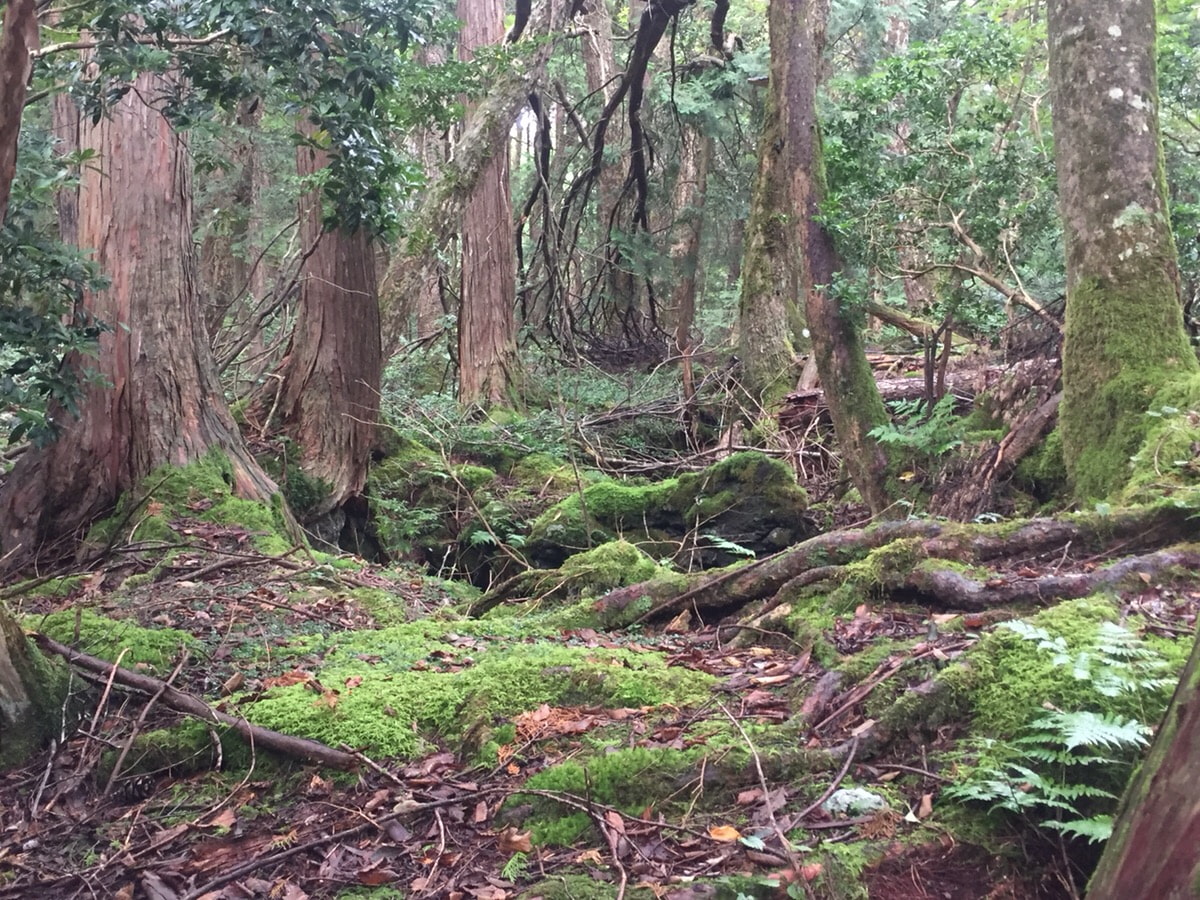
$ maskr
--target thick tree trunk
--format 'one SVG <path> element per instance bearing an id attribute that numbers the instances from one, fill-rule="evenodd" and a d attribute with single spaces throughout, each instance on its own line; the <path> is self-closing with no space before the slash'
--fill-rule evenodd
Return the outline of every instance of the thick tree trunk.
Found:
<path id="1" fill-rule="evenodd" d="M 0 770 L 21 765 L 29 755 L 54 734 L 61 698 L 57 696 L 50 666 L 35 657 L 33 649 L 20 626 L 4 604 L 0 601 Z"/>
<path id="2" fill-rule="evenodd" d="M 459 363 L 459 401 L 464 406 L 512 406 L 517 364 L 515 340 L 515 254 L 509 181 L 508 142 L 505 138 L 488 159 L 464 208 L 462 234 L 462 281 L 458 335 Z M 465 62 L 473 58 L 474 50 L 499 43 L 503 37 L 503 3 L 498 0 L 459 0 L 458 17 L 462 22 L 460 56 Z"/>
<path id="3" fill-rule="evenodd" d="M 229 457 L 231 486 L 243 498 L 268 501 L 277 490 L 247 451 L 226 406 L 217 380 L 198 303 L 192 243 L 191 160 L 184 140 L 148 102 L 172 90 L 171 76 L 143 74 L 106 119 L 80 125 L 80 148 L 95 151 L 97 159 L 84 168 L 79 193 L 79 244 L 90 249 L 112 285 L 83 299 L 90 314 L 113 327 L 101 339 L 96 361 L 76 361 L 81 367 L 94 366 L 105 383 L 88 387 L 77 419 L 61 414 L 62 433 L 54 445 L 23 456 L 0 492 L 0 539 L 9 569 L 30 561 L 46 541 L 70 536 L 115 503 L 117 497 L 162 464 L 189 464 L 217 450 Z"/>
<path id="4" fill-rule="evenodd" d="M 769 411 L 794 385 L 797 375 L 792 337 L 802 328 L 803 318 L 797 303 L 799 287 L 792 232 L 785 224 L 793 209 L 789 194 L 789 159 L 785 144 L 786 80 L 790 71 L 786 54 L 791 51 L 790 34 L 797 28 L 795 3 L 773 0 L 769 7 L 771 70 L 765 105 L 764 122 L 758 149 L 758 165 L 745 232 L 738 328 L 742 383 L 751 400 Z"/>
<path id="5" fill-rule="evenodd" d="M 3 19 L 3 30 L 0 34 L 0 225 L 5 220 L 16 168 L 18 141 L 28 82 L 32 67 L 30 52 L 38 46 L 37 3 L 33 0 L 8 0 Z"/>
<path id="6" fill-rule="evenodd" d="M 1081 498 L 1108 496 L 1121 488 L 1129 477 L 1129 457 L 1138 449 L 1148 421 L 1145 414 L 1163 384 L 1198 369 L 1183 326 L 1176 252 L 1168 219 L 1159 128 L 1155 51 L 1154 0 L 1053 0 L 1048 7 L 1049 52 L 1056 162 L 1066 250 L 1068 296 L 1063 351 L 1064 393 L 1061 416 L 1065 460 L 1076 494 Z"/>
<path id="7" fill-rule="evenodd" d="M 320 189 L 316 189 L 303 196 L 299 215 L 301 246 L 312 249 L 302 267 L 297 321 L 285 363 L 280 408 L 285 431 L 300 449 L 300 466 L 307 475 L 324 481 L 328 492 L 320 503 L 304 512 L 304 518 L 310 521 L 338 507 L 362 491 L 366 479 L 378 416 L 382 365 L 379 309 L 374 256 L 366 231 L 324 230 Z M 329 154 L 308 144 L 297 147 L 296 164 L 301 179 L 309 178 L 329 164 Z M 315 129 L 306 123 L 305 130 L 310 135 Z"/>
<path id="8" fill-rule="evenodd" d="M 889 420 L 863 347 L 858 319 L 830 289 L 839 264 L 831 236 L 820 222 L 820 205 L 826 192 L 816 105 L 816 93 L 829 8 L 829 0 L 786 0 L 790 25 L 782 52 L 786 61 L 783 74 L 784 138 L 790 173 L 789 194 L 800 285 L 817 368 L 829 407 L 842 459 L 855 486 L 875 516 L 884 514 L 891 504 L 888 487 L 889 462 L 882 446 L 868 432 Z"/>

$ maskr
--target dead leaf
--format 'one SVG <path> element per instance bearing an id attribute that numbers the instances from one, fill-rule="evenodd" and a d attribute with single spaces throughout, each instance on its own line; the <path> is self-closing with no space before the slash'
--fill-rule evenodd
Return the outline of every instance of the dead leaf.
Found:
<path id="1" fill-rule="evenodd" d="M 488 814 L 488 805 L 486 801 L 480 800 L 477 804 L 474 811 L 473 818 L 474 823 L 478 824 L 486 821 Z"/>
<path id="2" fill-rule="evenodd" d="M 593 848 L 580 853 L 575 860 L 576 863 L 593 863 L 599 865 L 604 862 L 598 849 Z"/>
<path id="3" fill-rule="evenodd" d="M 849 732 L 852 737 L 857 737 L 868 731 L 875 726 L 876 722 L 874 719 L 867 719 Z"/>
<path id="4" fill-rule="evenodd" d="M 925 793 L 921 798 L 917 812 L 918 819 L 924 819 L 931 815 L 933 810 L 933 801 L 931 793 Z"/>
<path id="5" fill-rule="evenodd" d="M 614 810 L 608 810 L 605 815 L 605 820 L 613 829 L 622 834 L 626 833 L 625 825 L 622 817 Z"/>
<path id="6" fill-rule="evenodd" d="M 766 657 L 774 655 L 774 651 L 772 648 L 764 647 L 754 647 L 750 648 L 750 655 L 757 657 Z"/>
<path id="7" fill-rule="evenodd" d="M 237 817 L 236 812 L 231 808 L 226 808 L 200 824 L 207 827 L 216 827 L 231 828 L 237 823 Z"/>
<path id="8" fill-rule="evenodd" d="M 736 803 L 739 805 L 748 805 L 756 802 L 763 797 L 763 791 L 759 788 L 755 788 L 739 792 L 736 797 Z"/>
<path id="9" fill-rule="evenodd" d="M 344 684 L 348 691 L 361 685 L 364 677 L 356 675 L 346 678 Z"/>
<path id="10" fill-rule="evenodd" d="M 741 838 L 741 834 L 735 827 L 726 825 L 727 826 L 711 826 L 709 829 L 709 837 L 719 842 L 730 843 L 734 842 Z"/>
<path id="11" fill-rule="evenodd" d="M 227 696 L 240 689 L 244 683 L 245 679 L 244 674 L 238 670 L 222 685 L 221 692 L 223 696 Z"/>
<path id="12" fill-rule="evenodd" d="M 497 842 L 502 853 L 509 855 L 519 852 L 528 853 L 532 851 L 531 830 L 522 833 L 512 826 L 501 831 L 497 836 Z"/>

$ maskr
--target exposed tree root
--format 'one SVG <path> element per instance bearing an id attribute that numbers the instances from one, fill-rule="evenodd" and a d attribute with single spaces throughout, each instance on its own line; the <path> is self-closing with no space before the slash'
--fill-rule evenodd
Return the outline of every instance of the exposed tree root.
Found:
<path id="1" fill-rule="evenodd" d="M 649 597 L 653 606 L 633 620 L 640 623 L 665 619 L 684 609 L 729 613 L 756 601 L 766 601 L 769 607 L 783 602 L 799 588 L 824 581 L 840 584 L 853 577 L 908 599 L 971 611 L 1007 603 L 1038 602 L 1081 596 L 1133 574 L 1151 576 L 1171 566 L 1197 566 L 1200 552 L 1188 547 L 1151 553 L 1195 538 L 1200 531 L 1187 510 L 1164 505 L 1119 511 L 1105 515 L 1085 514 L 1068 519 L 1032 519 L 1022 523 L 998 525 L 969 525 L 919 520 L 882 523 L 865 528 L 828 532 L 751 564 L 697 577 L 683 593 L 652 581 L 616 589 L 595 602 L 598 614 L 615 617 Z M 1024 577 L 963 572 L 963 566 L 984 566 L 999 561 L 1056 551 L 1128 557 L 1109 569 L 1059 575 L 1058 571 Z M 872 552 L 891 544 L 897 550 L 865 571 L 849 568 Z"/>

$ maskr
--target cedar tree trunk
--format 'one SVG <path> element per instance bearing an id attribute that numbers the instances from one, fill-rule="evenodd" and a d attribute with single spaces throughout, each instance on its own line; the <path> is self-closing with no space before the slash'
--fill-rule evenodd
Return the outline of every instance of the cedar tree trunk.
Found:
<path id="1" fill-rule="evenodd" d="M 685 403 L 690 407 L 694 399 L 694 387 L 691 360 L 691 333 L 695 319 L 698 273 L 700 269 L 699 250 L 704 222 L 704 207 L 713 141 L 703 134 L 696 125 L 684 122 L 680 131 L 680 165 L 674 193 L 673 206 L 676 218 L 676 237 L 670 249 L 675 284 L 672 299 L 671 317 L 674 325 L 675 351 L 681 359 L 681 371 Z"/>
<path id="2" fill-rule="evenodd" d="M 1154 0 L 1053 0 L 1048 7 L 1048 34 L 1055 154 L 1066 250 L 1067 298 L 1063 353 L 1064 396 L 1060 413 L 1065 461 L 1076 495 L 1081 499 L 1105 497 L 1119 490 L 1129 478 L 1129 460 L 1141 443 L 1154 395 L 1165 383 L 1198 369 L 1183 326 L 1176 252 L 1168 219 L 1159 133 Z"/>
<path id="3" fill-rule="evenodd" d="M 348 499 L 360 493 L 365 483 L 378 415 L 382 364 L 379 309 L 374 257 L 366 231 L 324 230 L 320 188 L 303 196 L 299 216 L 302 247 L 312 249 L 302 265 L 298 318 L 285 361 L 280 408 L 285 431 L 300 449 L 300 466 L 307 475 L 325 482 L 327 493 L 319 504 L 303 512 L 308 522 L 342 505 Z M 322 170 L 329 162 L 328 154 L 308 143 L 297 147 L 297 170 L 302 180 Z M 306 133 L 315 131 L 307 124 Z"/>
<path id="4" fill-rule="evenodd" d="M 0 225 L 5 221 L 13 181 L 15 177 L 19 132 L 32 64 L 30 53 L 38 44 L 37 3 L 33 0 L 8 0 L 3 19 L 3 30 L 0 34 Z"/>
<path id="5" fill-rule="evenodd" d="M 511 406 L 517 362 L 515 340 L 515 253 L 509 178 L 507 135 L 486 162 L 464 210 L 462 232 L 462 277 L 458 340 L 459 362 L 459 402 L 464 406 Z M 503 37 L 504 6 L 501 0 L 459 0 L 457 16 L 461 20 L 460 57 L 469 62 L 475 49 L 499 43 Z"/>
<path id="6" fill-rule="evenodd" d="M 97 152 L 97 159 L 83 170 L 79 193 L 79 246 L 90 249 L 112 285 L 83 299 L 88 312 L 113 328 L 100 338 L 97 360 L 87 361 L 105 382 L 88 386 L 77 419 L 61 414 L 62 432 L 53 445 L 24 454 L 0 491 L 0 541 L 8 569 L 30 561 L 47 541 L 72 536 L 160 465 L 185 465 L 217 451 L 228 457 L 230 485 L 239 497 L 267 502 L 278 491 L 247 451 L 225 403 L 211 357 L 196 290 L 192 235 L 191 158 L 185 141 L 147 101 L 171 91 L 171 75 L 143 74 L 105 119 L 80 123 L 80 148 Z"/>

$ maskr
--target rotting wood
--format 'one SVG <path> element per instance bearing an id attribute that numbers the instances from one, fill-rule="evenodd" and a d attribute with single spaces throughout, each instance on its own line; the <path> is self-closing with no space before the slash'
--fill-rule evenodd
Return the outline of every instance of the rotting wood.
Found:
<path id="1" fill-rule="evenodd" d="M 191 715 L 205 721 L 226 725 L 255 746 L 307 761 L 343 770 L 351 770 L 357 767 L 358 761 L 354 755 L 332 748 L 315 740 L 288 735 L 251 724 L 247 720 L 220 712 L 199 698 L 170 686 L 161 680 L 125 669 L 98 658 L 82 653 L 39 633 L 30 633 L 30 638 L 45 652 L 61 656 L 73 665 L 105 677 L 112 676 L 115 683 L 158 697 L 159 702 L 177 711 Z"/>

